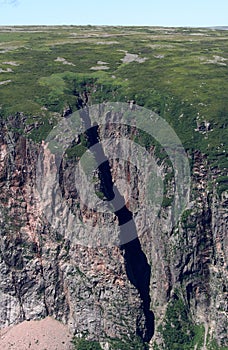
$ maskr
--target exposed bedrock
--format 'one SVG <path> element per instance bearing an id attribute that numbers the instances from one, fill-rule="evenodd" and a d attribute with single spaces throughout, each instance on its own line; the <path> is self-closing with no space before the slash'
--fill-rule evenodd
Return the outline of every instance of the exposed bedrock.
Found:
<path id="1" fill-rule="evenodd" d="M 155 333 L 152 341 L 159 341 L 160 335 L 157 328 L 164 318 L 168 304 L 178 289 L 187 306 L 194 322 L 203 325 L 208 331 L 208 337 L 212 337 L 222 346 L 227 346 L 227 210 L 227 199 L 224 194 L 219 199 L 215 187 L 218 169 L 211 170 L 205 156 L 198 152 L 194 152 L 192 176 L 191 205 L 189 210 L 174 228 L 170 223 L 172 209 L 168 206 L 162 206 L 158 216 L 143 210 L 143 205 L 147 189 L 144 182 L 145 177 L 139 175 L 139 171 L 130 162 L 114 159 L 110 160 L 111 177 L 115 184 L 121 176 L 129 186 L 118 187 L 122 197 L 131 199 L 120 211 L 107 216 L 88 210 L 80 201 L 75 183 L 75 161 L 69 157 L 62 160 L 60 171 L 60 186 L 64 199 L 70 208 L 76 212 L 83 222 L 90 222 L 97 234 L 101 224 L 121 233 L 121 224 L 128 221 L 136 224 L 137 238 L 120 246 L 110 246 L 91 248 L 74 243 L 64 236 L 64 232 L 56 232 L 47 220 L 39 203 L 36 188 L 36 170 L 38 155 L 41 150 L 44 162 L 43 170 L 51 173 L 55 166 L 54 156 L 49 153 L 43 145 L 34 144 L 26 136 L 14 130 L 27 130 L 20 114 L 1 124 L 0 141 L 0 197 L 1 201 L 0 222 L 0 327 L 18 323 L 26 319 L 38 319 L 51 315 L 63 321 L 75 334 L 86 334 L 89 339 L 121 338 L 126 335 L 138 334 L 145 340 L 149 340 L 153 334 L 153 310 L 156 323 Z M 118 148 L 117 131 L 110 122 L 110 128 L 98 127 L 99 137 L 114 137 Z M 118 128 L 118 133 L 126 137 L 129 131 L 124 126 Z M 164 163 L 159 162 L 161 173 L 165 175 L 167 168 Z M 171 179 L 167 186 L 172 195 L 173 184 Z M 97 183 L 103 183 L 97 172 Z M 104 186 L 98 188 L 106 195 Z M 154 147 L 149 150 L 154 155 Z"/>

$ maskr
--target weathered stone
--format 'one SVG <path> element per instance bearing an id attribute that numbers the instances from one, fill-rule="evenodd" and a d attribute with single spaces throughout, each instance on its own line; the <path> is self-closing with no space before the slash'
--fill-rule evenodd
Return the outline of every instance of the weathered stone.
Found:
<path id="1" fill-rule="evenodd" d="M 120 338 L 124 335 L 135 334 L 137 326 L 145 327 L 141 299 L 135 287 L 129 282 L 125 269 L 123 253 L 118 247 L 100 247 L 93 249 L 73 243 L 61 232 L 55 232 L 45 218 L 39 205 L 35 185 L 35 175 L 39 147 L 23 136 L 7 130 L 6 124 L 1 125 L 0 154 L 1 215 L 0 219 L 1 240 L 0 263 L 0 327 L 6 326 L 30 319 L 38 319 L 51 315 L 67 324 L 72 332 L 79 335 L 88 332 L 88 339 Z M 227 345 L 227 262 L 227 220 L 224 195 L 221 201 L 215 192 L 208 191 L 207 184 L 210 179 L 216 179 L 216 170 L 211 171 L 204 156 L 196 151 L 194 162 L 192 184 L 196 194 L 191 197 L 193 209 L 185 223 L 181 222 L 174 228 L 170 225 L 171 207 L 162 208 L 159 217 L 145 211 L 137 212 L 137 206 L 143 206 L 146 188 L 135 167 L 116 160 L 111 161 L 115 182 L 121 172 L 126 177 L 131 193 L 130 208 L 134 213 L 142 248 L 151 266 L 151 277 L 150 284 L 151 306 L 158 322 L 162 321 L 167 305 L 176 288 L 181 287 L 194 319 L 195 323 L 203 323 L 211 336 L 221 345 Z M 64 159 L 62 166 L 64 170 L 61 179 L 61 188 L 65 198 L 82 219 L 93 220 L 94 226 L 99 234 L 98 218 L 96 213 L 90 212 L 80 203 L 72 175 L 75 171 L 75 164 L 70 160 Z M 116 137 L 117 132 L 127 137 L 128 130 L 123 128 L 116 131 L 110 123 L 110 129 L 102 129 L 98 131 L 105 137 Z M 45 153 L 45 170 L 50 172 L 55 165 L 53 156 Z M 17 128 L 23 128 L 23 115 L 9 120 Z M 113 216 L 108 219 L 113 228 L 118 227 Z M 104 223 L 108 223 L 105 215 L 99 219 Z M 171 182 L 169 192 L 174 191 Z M 125 186 L 121 185 L 121 190 L 125 192 Z M 146 219 L 148 230 L 144 230 Z M 154 339 L 160 337 L 157 332 Z"/>

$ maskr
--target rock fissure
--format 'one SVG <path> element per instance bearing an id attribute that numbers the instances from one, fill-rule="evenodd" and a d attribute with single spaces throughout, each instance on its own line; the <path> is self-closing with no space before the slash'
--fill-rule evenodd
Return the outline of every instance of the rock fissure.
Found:
<path id="1" fill-rule="evenodd" d="M 127 208 L 123 197 L 120 193 L 118 189 L 114 184 L 112 179 L 111 168 L 109 161 L 106 157 L 99 137 L 98 126 L 92 126 L 89 114 L 89 108 L 84 108 L 80 114 L 86 128 L 86 133 L 88 140 L 88 148 L 92 150 L 98 165 L 101 190 L 109 204 L 110 208 L 117 217 L 120 231 L 119 237 L 121 248 L 124 253 L 124 257 L 126 272 L 129 280 L 135 287 L 138 291 L 142 302 L 142 307 L 145 318 L 146 329 L 142 330 L 138 324 L 137 327 L 137 332 L 144 342 L 149 342 L 154 334 L 154 315 L 150 308 L 150 304 L 151 300 L 150 295 L 150 282 L 151 268 L 147 261 L 146 256 L 142 249 L 137 233 L 137 231 L 132 212 Z M 120 203 L 124 205 L 119 209 Z M 96 149 L 92 147 L 96 145 Z"/>

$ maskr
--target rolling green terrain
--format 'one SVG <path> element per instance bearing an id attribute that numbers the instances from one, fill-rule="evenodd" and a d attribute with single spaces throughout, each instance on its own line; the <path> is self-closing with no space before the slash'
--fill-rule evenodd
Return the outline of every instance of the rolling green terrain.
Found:
<path id="1" fill-rule="evenodd" d="M 134 99 L 137 104 L 153 110 L 166 119 L 173 127 L 187 150 L 199 149 L 208 156 L 212 167 L 218 165 L 223 169 L 227 164 L 225 142 L 227 138 L 226 126 L 228 110 L 227 94 L 228 90 L 228 35 L 227 31 L 206 29 L 139 27 L 83 27 L 72 26 L 68 27 L 0 27 L 0 112 L 3 118 L 21 111 L 28 117 L 27 123 L 40 122 L 40 130 L 30 135 L 39 142 L 51 128 L 46 121 L 57 116 L 54 112 L 62 113 L 65 108 L 70 106 L 71 110 L 78 109 L 76 91 L 85 90 L 90 93 L 90 104 L 105 101 L 126 101 Z"/>

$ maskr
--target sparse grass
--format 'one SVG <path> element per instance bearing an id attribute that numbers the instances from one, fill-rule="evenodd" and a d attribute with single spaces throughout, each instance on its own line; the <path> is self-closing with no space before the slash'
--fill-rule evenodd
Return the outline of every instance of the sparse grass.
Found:
<path id="1" fill-rule="evenodd" d="M 61 114 L 66 105 L 70 105 L 74 111 L 78 108 L 75 90 L 83 88 L 83 80 L 87 82 L 87 87 L 91 97 L 91 103 L 106 101 L 119 101 L 126 102 L 131 99 L 135 99 L 136 103 L 154 111 L 167 120 L 177 133 L 185 148 L 189 150 L 199 149 L 208 156 L 211 167 L 218 166 L 223 169 L 227 166 L 227 125 L 228 103 L 227 97 L 228 83 L 226 77 L 228 66 L 228 61 L 223 61 L 226 65 L 208 63 L 215 55 L 228 60 L 227 32 L 202 28 L 116 27 L 104 27 L 94 26 L 80 27 L 76 26 L 38 27 L 24 27 L 0 28 L 0 68 L 6 69 L 7 65 L 3 62 L 17 61 L 18 66 L 12 66 L 13 72 L 7 73 L 0 73 L 0 81 L 12 80 L 8 85 L 0 85 L 0 111 L 2 117 L 21 112 L 29 116 L 43 116 L 42 107 L 46 107 L 50 112 L 57 112 Z M 148 59 L 143 63 L 133 62 L 124 64 L 121 60 L 125 55 L 125 51 Z M 105 61 L 110 70 L 104 72 L 100 71 L 96 72 L 91 71 L 91 67 L 96 66 L 98 61 Z M 197 131 L 197 122 L 209 122 L 211 127 L 207 133 Z M 61 57 L 74 64 L 65 66 L 62 62 L 56 62 L 57 57 Z M 40 141 L 39 133 L 45 133 L 46 125 L 36 132 L 35 140 Z"/>

